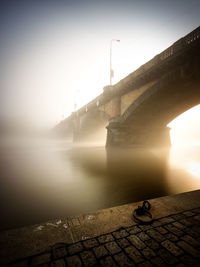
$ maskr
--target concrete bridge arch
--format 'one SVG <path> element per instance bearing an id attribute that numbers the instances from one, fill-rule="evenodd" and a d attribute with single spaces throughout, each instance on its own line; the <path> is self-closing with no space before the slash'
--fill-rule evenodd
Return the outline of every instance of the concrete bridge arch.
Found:
<path id="1" fill-rule="evenodd" d="M 120 117 L 118 120 L 112 121 L 108 127 L 108 133 L 107 146 L 119 146 L 142 145 L 149 146 L 153 145 L 170 146 L 170 141 L 169 128 L 167 127 L 168 123 L 184 112 L 200 103 L 200 86 L 199 59 L 197 56 L 196 60 L 192 60 L 192 62 L 179 67 L 163 76 L 145 91 L 136 99 L 133 102 Z"/>

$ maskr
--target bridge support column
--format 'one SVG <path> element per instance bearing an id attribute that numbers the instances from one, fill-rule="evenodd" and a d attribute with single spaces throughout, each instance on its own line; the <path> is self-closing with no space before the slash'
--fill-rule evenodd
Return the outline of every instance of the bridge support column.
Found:
<path id="1" fill-rule="evenodd" d="M 127 140 L 127 138 L 129 133 L 127 127 L 124 127 L 120 126 L 120 123 L 116 121 L 112 122 L 110 122 L 108 126 L 105 128 L 107 128 L 107 132 L 106 147 L 119 147 L 128 145 Z"/>
<path id="2" fill-rule="evenodd" d="M 151 147 L 170 147 L 171 145 L 170 134 L 170 127 L 152 128 L 140 129 L 128 127 L 129 126 L 123 126 L 118 122 L 110 122 L 110 123 L 107 127 L 107 136 L 106 147 L 128 147 L 132 146 Z"/>

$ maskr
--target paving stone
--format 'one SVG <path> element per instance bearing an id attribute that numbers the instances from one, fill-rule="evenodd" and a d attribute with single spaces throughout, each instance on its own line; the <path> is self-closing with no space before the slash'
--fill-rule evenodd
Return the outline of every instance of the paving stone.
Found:
<path id="1" fill-rule="evenodd" d="M 58 259 L 62 257 L 65 257 L 67 255 L 67 251 L 65 247 L 64 246 L 62 247 L 53 249 L 52 252 L 52 258 L 54 259 Z"/>
<path id="2" fill-rule="evenodd" d="M 200 252 L 184 241 L 180 241 L 176 244 L 179 246 L 186 252 L 190 254 L 194 257 L 196 257 L 200 258 Z"/>
<path id="3" fill-rule="evenodd" d="M 115 238 L 117 239 L 121 238 L 126 237 L 130 234 L 124 229 L 120 229 L 119 231 L 116 231 L 112 233 Z"/>
<path id="4" fill-rule="evenodd" d="M 165 235 L 166 239 L 170 239 L 169 240 L 174 242 L 177 241 L 178 241 L 178 237 L 175 235 L 171 233 L 169 233 Z"/>
<path id="5" fill-rule="evenodd" d="M 200 225 L 196 226 L 198 225 L 195 226 L 195 224 L 192 228 L 194 232 L 195 231 L 197 235 L 196 234 L 196 238 L 198 236 L 200 236 Z"/>
<path id="6" fill-rule="evenodd" d="M 178 263 L 178 259 L 169 252 L 167 251 L 169 250 L 167 250 L 163 248 L 164 249 L 159 249 L 157 252 L 157 256 L 161 257 L 164 261 L 165 263 L 173 265 L 172 264 Z"/>
<path id="7" fill-rule="evenodd" d="M 126 226 L 126 230 L 128 233 L 131 229 L 132 230 L 133 227 L 135 227 L 136 223 L 131 226 L 127 227 Z"/>
<path id="8" fill-rule="evenodd" d="M 190 211 L 186 211 L 181 214 L 185 215 L 187 217 L 194 216 L 192 215 L 196 214 Z"/>
<path id="9" fill-rule="evenodd" d="M 200 237 L 196 238 L 196 240 L 199 244 L 200 242 Z"/>
<path id="10" fill-rule="evenodd" d="M 195 228 L 194 227 L 194 226 L 191 228 L 188 227 L 184 229 L 184 232 L 188 234 L 189 235 L 190 235 L 195 238 L 197 238 L 197 237 L 199 234 Z"/>
<path id="11" fill-rule="evenodd" d="M 128 239 L 136 248 L 141 249 L 145 248 L 146 246 L 146 244 L 142 241 L 135 235 L 130 235 L 128 238 Z"/>
<path id="12" fill-rule="evenodd" d="M 84 248 L 83 247 L 82 243 L 80 242 L 73 244 L 69 246 L 67 247 L 69 248 L 67 248 L 70 255 L 72 255 L 80 252 L 83 251 Z"/>
<path id="13" fill-rule="evenodd" d="M 144 233 L 146 232 L 141 232 L 136 235 L 138 237 L 143 241 L 149 240 L 151 238 L 146 234 Z"/>
<path id="14" fill-rule="evenodd" d="M 140 252 L 134 247 L 132 246 L 128 246 L 130 247 L 125 248 L 125 250 L 128 256 L 132 259 L 133 259 L 133 261 L 137 264 L 144 261 L 144 259 Z"/>
<path id="15" fill-rule="evenodd" d="M 121 238 L 123 239 L 118 239 L 117 241 L 118 245 L 122 248 L 124 248 L 128 246 L 130 246 L 130 242 L 125 238 Z"/>
<path id="16" fill-rule="evenodd" d="M 185 255 L 180 258 L 183 263 L 187 265 L 185 266 L 189 266 L 196 267 L 200 266 L 200 262 L 188 255 Z"/>
<path id="17" fill-rule="evenodd" d="M 171 224 L 179 229 L 183 230 L 186 226 L 182 224 L 179 222 L 175 222 Z"/>
<path id="18" fill-rule="evenodd" d="M 27 267 L 28 265 L 28 259 L 24 259 L 26 260 L 21 260 L 10 264 L 9 266 L 12 267 Z"/>
<path id="19" fill-rule="evenodd" d="M 167 229 L 168 230 L 177 236 L 179 236 L 179 237 L 184 235 L 184 232 L 171 224 L 167 224 L 169 225 L 165 225 L 165 229 L 166 227 Z"/>
<path id="20" fill-rule="evenodd" d="M 146 225 L 139 225 L 140 229 L 143 231 L 145 231 L 153 228 L 154 227 L 150 224 Z"/>
<path id="21" fill-rule="evenodd" d="M 167 231 L 164 227 L 159 226 L 161 227 L 156 227 L 155 230 L 157 230 L 160 234 L 164 234 L 168 233 L 168 229 Z"/>
<path id="22" fill-rule="evenodd" d="M 192 222 L 187 219 L 189 218 L 183 218 L 185 219 L 181 219 L 180 222 L 181 223 L 186 226 L 192 226 Z"/>
<path id="23" fill-rule="evenodd" d="M 119 265 L 120 266 L 135 266 L 135 264 L 122 252 L 120 253 L 115 255 L 114 258 Z"/>
<path id="24" fill-rule="evenodd" d="M 93 249 L 94 253 L 98 259 L 99 258 L 106 256 L 107 254 L 108 256 L 108 252 L 106 248 L 102 245 L 97 247 L 96 247 Z"/>
<path id="25" fill-rule="evenodd" d="M 97 266 L 97 262 L 95 257 L 93 253 L 90 251 L 82 251 L 80 255 L 83 261 L 84 265 L 84 266 L 88 267 L 93 266 Z"/>
<path id="26" fill-rule="evenodd" d="M 117 266 L 115 262 L 114 261 L 111 256 L 107 256 L 109 257 L 103 258 L 100 262 L 101 266 L 108 267 L 113 267 Z"/>
<path id="27" fill-rule="evenodd" d="M 185 218 L 193 224 L 198 225 L 200 222 L 200 214 L 197 214 L 197 215 Z"/>
<path id="28" fill-rule="evenodd" d="M 157 220 L 153 221 L 151 225 L 154 227 L 156 227 L 161 226 L 161 222 Z"/>
<path id="29" fill-rule="evenodd" d="M 131 234 L 135 234 L 141 232 L 141 229 L 139 227 L 135 226 L 133 227 L 129 230 L 130 235 Z"/>
<path id="30" fill-rule="evenodd" d="M 190 244 L 195 247 L 196 247 L 200 246 L 200 242 L 199 242 L 195 239 L 189 235 L 186 235 L 180 238 L 182 239 L 189 244 Z"/>
<path id="31" fill-rule="evenodd" d="M 149 267 L 153 266 L 151 262 L 147 261 L 142 263 L 141 263 L 137 266 L 140 267 Z"/>
<path id="32" fill-rule="evenodd" d="M 67 264 L 68 267 L 81 267 L 82 265 L 80 258 L 76 255 L 72 256 L 70 256 L 66 258 Z"/>
<path id="33" fill-rule="evenodd" d="M 198 221 L 199 223 L 200 221 L 200 215 L 196 215 L 195 217 L 194 215 L 194 219 Z"/>
<path id="34" fill-rule="evenodd" d="M 36 266 L 41 264 L 50 262 L 51 258 L 51 254 L 49 253 L 43 253 L 45 254 L 38 255 L 33 257 L 31 261 L 31 265 L 30 263 L 31 266 Z"/>
<path id="35" fill-rule="evenodd" d="M 121 251 L 121 249 L 117 244 L 116 242 L 108 242 L 110 243 L 106 243 L 106 245 L 105 245 L 108 250 L 111 254 L 115 254 Z"/>
<path id="36" fill-rule="evenodd" d="M 163 260 L 159 257 L 154 257 L 156 258 L 152 258 L 151 261 L 153 264 L 153 266 L 159 266 L 160 267 L 160 266 L 164 267 L 169 265 L 165 264 Z"/>
<path id="37" fill-rule="evenodd" d="M 195 209 L 191 211 L 193 212 L 198 213 L 200 213 L 200 208 Z"/>
<path id="38" fill-rule="evenodd" d="M 98 236 L 98 240 L 100 243 L 104 243 L 109 242 L 114 240 L 113 236 L 110 234 L 105 234 L 107 235 L 103 235 L 99 237 Z"/>
<path id="39" fill-rule="evenodd" d="M 160 249 L 160 244 L 154 240 L 152 239 L 145 241 L 145 243 L 146 245 L 154 250 L 158 249 L 159 247 Z"/>
<path id="40" fill-rule="evenodd" d="M 87 249 L 89 249 L 99 245 L 98 241 L 97 240 L 93 238 L 94 239 L 90 239 L 83 242 L 84 247 Z"/>
<path id="41" fill-rule="evenodd" d="M 164 241 L 165 237 L 160 234 L 159 232 L 154 229 L 151 229 L 147 231 L 148 236 L 149 235 L 157 241 L 160 242 Z"/>
<path id="42" fill-rule="evenodd" d="M 148 247 L 144 248 L 146 249 L 141 250 L 141 252 L 145 257 L 146 259 L 150 259 L 156 256 L 155 252 L 151 249 Z"/>
<path id="43" fill-rule="evenodd" d="M 174 219 L 171 217 L 165 217 L 158 220 L 161 222 L 161 226 L 162 225 L 168 224 L 174 222 Z"/>
<path id="44" fill-rule="evenodd" d="M 54 261 L 51 263 L 51 267 L 65 267 L 66 265 L 65 266 L 65 261 L 63 259 L 59 259 L 59 260 Z"/>
<path id="45" fill-rule="evenodd" d="M 186 216 L 183 214 L 178 214 L 170 216 L 175 220 L 181 220 L 185 218 Z"/>
<path id="46" fill-rule="evenodd" d="M 167 249 L 169 251 L 175 256 L 179 256 L 184 253 L 183 250 L 176 246 L 175 244 L 168 240 L 166 240 L 162 242 L 161 245 Z"/>

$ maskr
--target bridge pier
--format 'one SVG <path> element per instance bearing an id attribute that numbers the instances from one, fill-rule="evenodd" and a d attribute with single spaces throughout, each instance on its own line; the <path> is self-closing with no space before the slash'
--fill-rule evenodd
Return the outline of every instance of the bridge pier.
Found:
<path id="1" fill-rule="evenodd" d="M 121 125 L 120 122 L 114 121 L 115 122 L 110 122 L 108 126 L 107 127 L 107 135 L 106 146 L 107 148 L 112 147 L 128 147 L 132 146 L 151 147 L 170 147 L 171 145 L 170 134 L 170 128 L 168 127 L 146 128 L 140 129 L 142 128 L 135 128 Z"/>

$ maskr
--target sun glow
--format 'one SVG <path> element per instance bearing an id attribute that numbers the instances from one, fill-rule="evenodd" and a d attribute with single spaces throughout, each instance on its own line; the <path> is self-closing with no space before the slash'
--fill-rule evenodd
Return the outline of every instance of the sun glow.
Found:
<path id="1" fill-rule="evenodd" d="M 196 176 L 200 178 L 200 163 L 198 162 L 194 162 L 190 163 L 187 169 L 189 173 L 194 174 L 192 175 Z"/>
<path id="2" fill-rule="evenodd" d="M 170 162 L 177 168 L 185 169 L 189 173 L 196 177 L 200 178 L 200 120 L 200 105 L 197 105 L 179 116 L 168 125 L 171 129 L 170 133 L 172 146 L 170 153 Z"/>
<path id="3" fill-rule="evenodd" d="M 200 105 L 197 105 L 179 116 L 167 125 L 171 128 L 170 134 L 172 146 L 182 146 L 186 145 L 186 146 L 190 144 L 197 145 L 200 143 Z"/>

